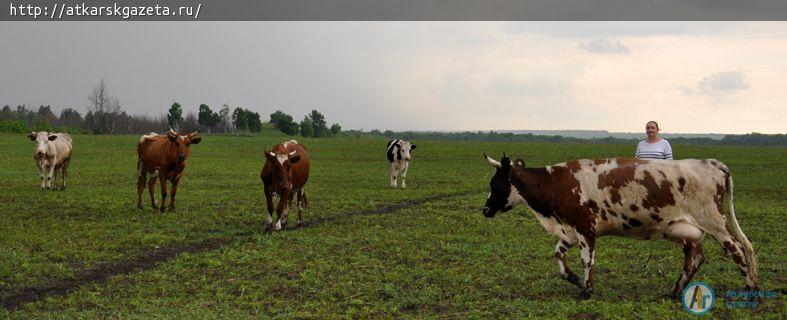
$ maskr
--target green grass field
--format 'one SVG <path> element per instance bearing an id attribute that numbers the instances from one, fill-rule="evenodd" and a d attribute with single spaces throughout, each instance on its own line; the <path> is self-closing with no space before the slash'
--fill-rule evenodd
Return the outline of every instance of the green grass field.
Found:
<path id="1" fill-rule="evenodd" d="M 602 158 L 632 155 L 636 146 L 418 141 L 406 191 L 390 189 L 384 139 L 298 139 L 309 148 L 312 166 L 308 189 L 311 207 L 305 215 L 306 227 L 293 229 L 271 234 L 263 231 L 266 214 L 259 172 L 264 161 L 263 151 L 286 137 L 270 132 L 255 137 L 207 136 L 193 148 L 177 197 L 176 212 L 158 213 L 144 199 L 145 210 L 136 209 L 136 136 L 75 136 L 68 191 L 41 191 L 32 153 L 34 145 L 23 135 L 0 134 L 0 297 L 4 305 L 25 293 L 36 292 L 9 309 L 0 307 L 0 318 L 543 318 L 576 319 L 615 318 L 694 318 L 666 294 L 682 269 L 682 252 L 675 243 L 604 237 L 597 244 L 596 295 L 589 301 L 578 301 L 579 289 L 559 278 L 553 251 L 556 240 L 542 229 L 529 210 L 523 207 L 487 220 L 481 213 L 493 169 L 481 158 L 482 151 L 525 158 L 527 166 L 541 166 L 579 158 Z M 757 310 L 725 307 L 725 291 L 743 289 L 743 277 L 714 240 L 705 238 L 707 260 L 694 279 L 713 286 L 718 301 L 709 316 L 721 318 L 784 318 L 787 287 L 785 243 L 787 204 L 787 148 L 673 146 L 673 147 L 677 158 L 717 158 L 727 164 L 734 174 L 736 215 L 758 254 L 761 289 L 779 292 L 779 297 L 764 300 Z M 579 270 L 579 250 L 570 251 L 572 269 Z"/>

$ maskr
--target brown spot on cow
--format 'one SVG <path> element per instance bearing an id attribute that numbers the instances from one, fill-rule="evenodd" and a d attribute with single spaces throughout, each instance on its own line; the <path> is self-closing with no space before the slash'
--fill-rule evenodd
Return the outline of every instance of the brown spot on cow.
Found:
<path id="1" fill-rule="evenodd" d="M 543 168 L 535 168 L 513 167 L 513 175 L 517 178 L 511 179 L 511 183 L 518 189 L 520 194 L 534 211 L 546 217 L 554 217 L 559 223 L 571 226 L 580 234 L 588 238 L 595 238 L 595 234 L 592 230 L 595 219 L 598 207 L 597 202 L 581 204 L 579 194 L 570 191 L 575 188 L 579 189 L 580 185 L 570 170 L 579 166 L 579 161 L 571 161 L 565 167 L 559 166 L 552 167 L 552 173 Z M 554 188 L 543 188 L 539 181 L 549 181 L 554 184 Z"/>
<path id="2" fill-rule="evenodd" d="M 638 211 L 639 207 L 634 204 L 631 204 L 630 207 L 631 211 Z"/>
<path id="3" fill-rule="evenodd" d="M 686 183 L 686 182 L 685 178 L 681 176 L 681 177 L 678 178 L 679 189 L 678 189 L 681 194 L 684 190 L 684 187 Z"/>
<path id="4" fill-rule="evenodd" d="M 663 221 L 663 218 L 662 218 L 657 215 L 653 213 L 651 213 L 650 216 L 650 218 L 657 222 L 659 222 Z"/>
<path id="5" fill-rule="evenodd" d="M 640 182 L 646 189 L 648 193 L 646 197 L 642 202 L 642 206 L 652 210 L 665 207 L 669 205 L 675 205 L 675 200 L 671 190 L 672 185 L 671 182 L 665 180 L 660 184 L 658 184 L 653 176 L 648 171 L 644 171 L 644 179 Z"/>
<path id="6" fill-rule="evenodd" d="M 581 168 L 581 163 L 580 165 L 579 161 L 573 160 L 575 161 L 571 161 L 566 164 L 566 168 L 568 168 L 570 172 L 574 173 L 575 172 L 579 171 Z"/>
<path id="7" fill-rule="evenodd" d="M 617 159 L 618 167 L 613 169 L 608 172 L 599 173 L 597 187 L 600 189 L 609 188 L 611 202 L 621 204 L 621 195 L 619 190 L 625 186 L 630 182 L 635 180 L 635 173 L 637 164 L 644 163 L 640 160 L 626 159 Z"/>
<path id="8" fill-rule="evenodd" d="M 714 198 L 714 202 L 716 206 L 717 210 L 717 213 L 724 215 L 723 207 L 723 203 L 725 187 L 721 184 L 717 184 L 716 187 L 716 193 Z"/>
<path id="9" fill-rule="evenodd" d="M 601 165 L 607 163 L 608 159 L 597 159 L 593 161 L 594 165 Z"/>
<path id="10" fill-rule="evenodd" d="M 630 228 L 630 226 L 628 224 L 624 223 L 623 222 L 622 226 L 624 230 L 629 230 Z"/>
<path id="11" fill-rule="evenodd" d="M 633 218 L 632 218 L 627 221 L 632 225 L 630 226 L 637 227 L 642 226 L 642 222 L 637 219 Z"/>

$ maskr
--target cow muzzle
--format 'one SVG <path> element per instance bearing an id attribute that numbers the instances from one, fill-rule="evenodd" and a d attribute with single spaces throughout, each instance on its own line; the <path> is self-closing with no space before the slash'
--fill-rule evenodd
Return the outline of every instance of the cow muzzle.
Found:
<path id="1" fill-rule="evenodd" d="M 491 218 L 495 216 L 495 212 L 488 207 L 484 207 L 483 210 L 483 215 L 488 218 Z"/>
<path id="2" fill-rule="evenodd" d="M 186 157 L 185 154 L 181 153 L 177 155 L 179 156 L 178 157 L 179 161 L 181 161 L 181 162 L 185 160 Z"/>

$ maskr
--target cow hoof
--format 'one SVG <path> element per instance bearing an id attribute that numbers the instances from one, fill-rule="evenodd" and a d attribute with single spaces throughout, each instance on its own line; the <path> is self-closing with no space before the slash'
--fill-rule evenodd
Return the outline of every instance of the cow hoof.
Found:
<path id="1" fill-rule="evenodd" d="M 143 210 L 143 208 L 142 204 L 137 204 L 137 208 L 141 210 L 142 208 Z"/>
<path id="2" fill-rule="evenodd" d="M 163 206 L 161 206 L 159 211 L 162 213 L 165 213 L 166 212 L 166 208 Z"/>
<path id="3" fill-rule="evenodd" d="M 591 293 L 590 293 L 586 291 L 581 291 L 579 297 L 580 300 L 587 300 L 591 298 Z"/>

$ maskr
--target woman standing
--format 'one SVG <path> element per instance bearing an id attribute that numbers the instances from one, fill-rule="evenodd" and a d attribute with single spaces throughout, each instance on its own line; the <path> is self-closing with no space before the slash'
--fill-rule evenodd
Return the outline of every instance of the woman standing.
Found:
<path id="1" fill-rule="evenodd" d="M 659 130 L 658 123 L 654 121 L 649 121 L 646 125 L 646 129 L 647 139 L 640 141 L 638 144 L 636 152 L 636 158 L 641 159 L 658 159 L 671 160 L 673 159 L 671 146 L 668 141 L 659 137 Z"/>

